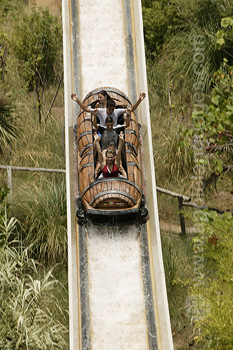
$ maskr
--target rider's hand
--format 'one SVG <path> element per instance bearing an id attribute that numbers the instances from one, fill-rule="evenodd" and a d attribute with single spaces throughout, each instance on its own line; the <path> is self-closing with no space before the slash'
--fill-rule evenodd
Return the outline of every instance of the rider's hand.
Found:
<path id="1" fill-rule="evenodd" d="M 119 139 L 124 140 L 124 135 L 122 131 L 121 131 L 119 135 Z"/>
<path id="2" fill-rule="evenodd" d="M 99 136 L 98 136 L 97 132 L 94 132 L 94 138 L 97 142 L 99 140 Z"/>
<path id="3" fill-rule="evenodd" d="M 141 102 L 146 96 L 146 94 L 144 93 L 140 93 L 139 98 Z"/>
<path id="4" fill-rule="evenodd" d="M 71 99 L 73 99 L 75 101 L 77 97 L 77 95 L 73 93 L 71 95 Z"/>

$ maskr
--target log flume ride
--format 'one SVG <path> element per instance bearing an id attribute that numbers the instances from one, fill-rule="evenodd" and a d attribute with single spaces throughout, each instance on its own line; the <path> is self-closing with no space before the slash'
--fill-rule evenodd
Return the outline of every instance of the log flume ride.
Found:
<path id="1" fill-rule="evenodd" d="M 121 177 L 111 177 L 99 179 L 95 172 L 97 159 L 94 150 L 93 124 L 90 114 L 81 110 L 77 118 L 77 123 L 74 128 L 76 147 L 76 165 L 75 163 L 76 173 L 77 189 L 76 198 L 78 209 L 76 213 L 79 225 L 83 225 L 87 218 L 91 220 L 93 224 L 106 224 L 110 225 L 131 223 L 135 220 L 145 221 L 148 215 L 148 211 L 145 206 L 145 197 L 142 141 L 140 131 L 140 125 L 137 120 L 135 113 L 131 113 L 130 122 L 129 126 L 124 129 L 124 137 L 125 145 L 122 154 L 122 164 L 127 174 L 127 178 Z M 116 88 L 104 87 L 93 89 L 84 99 L 83 103 L 88 106 L 94 107 L 98 99 L 98 94 L 102 89 L 106 90 L 110 97 L 119 101 L 117 108 L 127 105 L 132 107 L 132 104 L 127 96 L 122 92 Z M 118 118 L 119 125 L 123 122 L 123 115 Z"/>

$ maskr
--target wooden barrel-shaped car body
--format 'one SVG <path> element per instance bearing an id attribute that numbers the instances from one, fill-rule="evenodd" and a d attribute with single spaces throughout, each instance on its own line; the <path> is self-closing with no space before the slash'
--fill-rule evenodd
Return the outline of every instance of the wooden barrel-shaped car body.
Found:
<path id="1" fill-rule="evenodd" d="M 120 177 L 104 178 L 99 179 L 95 174 L 96 158 L 94 154 L 94 143 L 92 118 L 91 114 L 80 110 L 77 121 L 76 153 L 77 187 L 76 197 L 78 205 L 77 215 L 79 224 L 82 224 L 86 217 L 93 219 L 99 223 L 109 222 L 109 217 L 111 222 L 115 222 L 116 218 L 122 222 L 131 221 L 140 214 L 144 217 L 145 213 L 143 194 L 142 154 L 140 138 L 139 125 L 135 114 L 131 112 L 130 125 L 124 129 L 124 135 L 125 145 L 122 154 L 123 158 L 122 162 L 127 174 L 127 178 Z M 125 106 L 131 106 L 131 103 L 126 95 L 117 89 L 113 88 L 99 88 L 92 91 L 84 98 L 83 102 L 85 105 L 93 107 L 98 99 L 98 93 L 104 89 L 111 97 L 117 101 L 117 108 L 126 108 Z"/>

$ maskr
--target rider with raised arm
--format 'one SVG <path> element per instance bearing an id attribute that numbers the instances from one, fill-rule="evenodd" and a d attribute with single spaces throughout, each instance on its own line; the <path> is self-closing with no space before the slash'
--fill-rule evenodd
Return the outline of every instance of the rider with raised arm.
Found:
<path id="1" fill-rule="evenodd" d="M 121 177 L 119 169 L 121 165 L 121 153 L 124 141 L 123 140 L 123 133 L 121 132 L 119 136 L 119 139 L 118 152 L 117 152 L 110 148 L 107 148 L 106 154 L 105 158 L 101 150 L 99 142 L 98 136 L 95 132 L 94 137 L 96 142 L 96 146 L 98 154 L 98 158 L 102 172 L 102 173 L 99 178 L 104 177 Z"/>
<path id="2" fill-rule="evenodd" d="M 114 100 L 110 99 L 107 102 L 107 107 L 105 108 L 100 108 L 94 109 L 87 106 L 82 102 L 81 102 L 76 94 L 72 94 L 71 97 L 74 101 L 78 103 L 81 108 L 86 112 L 88 113 L 92 113 L 96 111 L 97 109 L 97 117 L 99 118 L 100 122 L 100 126 L 105 126 L 105 119 L 110 115 L 113 119 L 114 123 L 114 127 L 116 127 L 118 118 L 120 115 L 125 113 L 129 114 L 132 112 L 134 112 L 141 102 L 146 96 L 145 93 L 140 93 L 139 97 L 135 104 L 132 106 L 127 108 L 123 108 L 115 109 L 116 104 Z"/>

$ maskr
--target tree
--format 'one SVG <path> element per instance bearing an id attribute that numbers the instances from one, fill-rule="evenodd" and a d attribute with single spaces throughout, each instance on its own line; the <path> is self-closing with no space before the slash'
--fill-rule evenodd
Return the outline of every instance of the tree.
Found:
<path id="1" fill-rule="evenodd" d="M 21 21 L 17 22 L 12 39 L 12 43 L 15 54 L 22 67 L 22 74 L 25 80 L 26 85 L 29 91 L 33 91 L 34 88 L 37 97 L 39 117 L 40 124 L 42 120 L 42 108 L 45 89 L 58 78 L 59 78 L 62 70 L 62 34 L 61 27 L 56 17 L 52 16 L 47 10 L 42 10 L 40 11 L 34 11 L 30 14 L 23 13 Z"/>
<path id="2" fill-rule="evenodd" d="M 154 1 L 143 0 L 142 3 L 143 20 L 144 26 L 144 36 L 145 40 L 146 52 L 147 56 L 151 58 L 161 56 L 163 46 L 167 39 L 168 41 L 171 34 L 171 29 L 175 34 L 175 28 L 177 24 L 177 10 L 172 2 L 168 4 L 167 1 L 162 0 Z"/>

